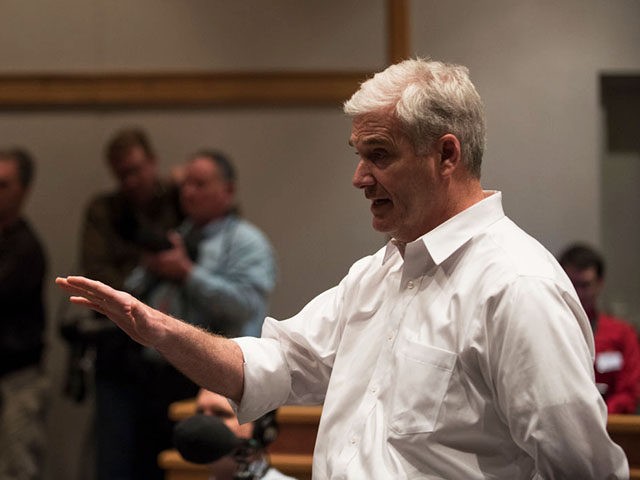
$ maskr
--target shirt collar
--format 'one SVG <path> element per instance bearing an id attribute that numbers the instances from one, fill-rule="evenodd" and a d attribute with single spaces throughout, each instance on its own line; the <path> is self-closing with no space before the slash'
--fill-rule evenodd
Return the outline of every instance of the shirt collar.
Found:
<path id="1" fill-rule="evenodd" d="M 413 257 L 420 252 L 424 253 L 425 248 L 432 261 L 437 265 L 443 262 L 469 240 L 492 224 L 505 216 L 502 205 L 502 194 L 498 191 L 484 191 L 485 198 L 446 221 L 434 229 L 410 243 L 406 244 L 404 254 L 402 253 L 397 241 L 393 238 L 388 242 L 383 260 L 383 264 L 397 252 L 406 258 L 407 255 Z"/>
<path id="2" fill-rule="evenodd" d="M 238 217 L 234 214 L 229 214 L 221 218 L 215 219 L 199 228 L 202 236 L 202 237 L 207 238 L 217 234 L 224 230 L 229 225 L 233 223 Z M 182 228 L 180 229 L 182 233 L 187 233 L 197 228 L 191 220 L 187 219 L 183 224 Z"/>

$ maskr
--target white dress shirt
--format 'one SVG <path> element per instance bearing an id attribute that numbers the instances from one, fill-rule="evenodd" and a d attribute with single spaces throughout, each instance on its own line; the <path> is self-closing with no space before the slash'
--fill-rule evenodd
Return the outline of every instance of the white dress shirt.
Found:
<path id="1" fill-rule="evenodd" d="M 237 338 L 245 357 L 245 388 L 238 411 L 241 421 L 247 421 L 284 404 L 324 404 L 314 456 L 313 479 L 507 479 L 556 478 L 579 479 L 629 478 L 625 453 L 611 441 L 606 431 L 606 408 L 593 380 L 593 340 L 589 323 L 570 282 L 551 254 L 504 215 L 499 192 L 486 192 L 486 198 L 405 247 L 403 256 L 393 241 L 375 254 L 355 263 L 340 284 L 316 297 L 296 317 L 280 322 L 267 318 L 261 339 Z"/>

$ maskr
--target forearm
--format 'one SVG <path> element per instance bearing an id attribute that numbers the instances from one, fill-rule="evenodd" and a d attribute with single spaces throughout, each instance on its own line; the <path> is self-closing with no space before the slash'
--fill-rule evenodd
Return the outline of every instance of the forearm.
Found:
<path id="1" fill-rule="evenodd" d="M 167 360 L 196 383 L 202 387 L 232 399 L 237 402 L 241 401 L 243 390 L 243 365 L 244 361 L 241 349 L 235 342 L 220 336 L 214 335 L 184 322 L 168 317 L 165 325 L 165 334 L 155 347 Z"/>

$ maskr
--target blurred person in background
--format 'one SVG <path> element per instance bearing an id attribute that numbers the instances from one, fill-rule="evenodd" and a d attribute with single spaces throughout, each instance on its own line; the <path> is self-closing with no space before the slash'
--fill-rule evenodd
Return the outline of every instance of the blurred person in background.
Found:
<path id="1" fill-rule="evenodd" d="M 276 266 L 273 249 L 266 235 L 254 225 L 241 217 L 237 203 L 237 175 L 235 167 L 227 155 L 217 150 L 202 150 L 190 156 L 183 167 L 183 178 L 180 188 L 181 205 L 186 218 L 177 231 L 167 235 L 172 247 L 158 252 L 146 252 L 141 264 L 124 283 L 126 289 L 162 311 L 184 319 L 190 323 L 227 336 L 259 336 L 266 313 L 269 295 L 275 286 Z"/>
<path id="2" fill-rule="evenodd" d="M 599 299 L 604 287 L 605 273 L 605 262 L 603 256 L 593 248 L 585 244 L 577 243 L 569 246 L 560 254 L 559 261 L 569 277 L 575 288 L 581 303 L 587 314 L 594 333 L 595 351 L 595 379 L 597 386 L 607 405 L 608 413 L 619 414 L 636 414 L 640 397 L 640 349 L 636 329 L 626 321 L 606 313 L 600 308 Z"/>
<path id="3" fill-rule="evenodd" d="M 273 250 L 266 236 L 254 225 L 239 216 L 236 198 L 236 170 L 230 159 L 220 151 L 204 150 L 191 155 L 183 167 L 183 180 L 180 187 L 181 206 L 187 218 L 176 231 L 167 235 L 172 247 L 156 252 L 145 252 L 141 264 L 125 282 L 125 289 L 166 313 L 213 332 L 230 336 L 254 335 L 258 337 L 267 309 L 268 297 L 274 286 L 276 271 Z M 171 446 L 172 425 L 167 415 L 169 405 L 175 401 L 195 396 L 199 388 L 154 350 L 145 348 L 142 356 L 143 370 L 147 373 L 140 383 L 144 398 L 145 411 L 138 414 L 147 418 L 137 435 L 147 439 L 150 459 Z"/>
<path id="4" fill-rule="evenodd" d="M 125 280 L 140 262 L 144 253 L 162 250 L 171 246 L 166 237 L 168 231 L 179 225 L 183 218 L 179 203 L 178 186 L 173 179 L 164 178 L 160 175 L 157 156 L 146 131 L 139 127 L 128 127 L 115 131 L 105 147 L 106 164 L 117 183 L 115 190 L 97 194 L 87 204 L 81 229 L 80 254 L 80 270 L 102 281 L 124 287 Z M 84 399 L 87 380 L 81 377 L 93 368 L 95 372 L 95 390 L 96 472 L 98 480 L 132 480 L 161 478 L 153 450 L 149 448 L 150 439 L 139 436 L 139 431 L 146 431 L 146 394 L 141 388 L 141 383 L 147 376 L 142 348 L 117 329 L 102 315 L 97 315 L 64 325 L 63 334 L 70 342 L 72 353 L 67 392 L 78 401 Z M 94 357 L 94 367 L 87 365 Z"/>
<path id="5" fill-rule="evenodd" d="M 274 433 L 265 433 L 265 430 L 278 430 L 275 421 L 275 412 L 271 412 L 254 422 L 240 424 L 236 415 L 228 400 L 223 396 L 205 389 L 200 389 L 196 399 L 197 410 L 199 414 L 213 416 L 219 418 L 228 429 L 239 439 L 253 439 L 260 444 L 270 443 L 275 440 Z M 233 480 L 238 472 L 239 464 L 231 453 L 209 464 L 211 475 L 209 480 Z M 294 480 L 293 478 L 285 475 L 267 464 L 266 470 L 254 476 L 262 480 Z M 259 437 L 269 435 L 268 442 Z"/>
<path id="6" fill-rule="evenodd" d="M 47 260 L 41 242 L 27 220 L 23 217 L 22 210 L 32 184 L 35 168 L 33 159 L 26 150 L 17 148 L 0 151 L 0 391 L 0 480 L 31 480 L 43 478 L 43 466 L 46 442 L 46 396 L 48 392 L 48 381 L 42 363 L 45 346 L 46 314 L 43 296 L 43 286 L 46 274 Z"/>

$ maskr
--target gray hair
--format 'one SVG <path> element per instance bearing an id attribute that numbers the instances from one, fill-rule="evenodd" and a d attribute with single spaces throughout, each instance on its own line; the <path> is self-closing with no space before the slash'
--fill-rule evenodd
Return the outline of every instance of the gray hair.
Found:
<path id="1" fill-rule="evenodd" d="M 392 109 L 408 136 L 417 154 L 426 153 L 436 140 L 444 134 L 450 133 L 456 136 L 461 144 L 463 162 L 471 174 L 480 179 L 481 164 L 485 143 L 485 124 L 482 100 L 469 78 L 468 68 L 462 66 L 419 58 L 404 61 L 389 67 L 363 83 L 358 90 L 343 106 L 345 113 L 351 117 Z"/>

